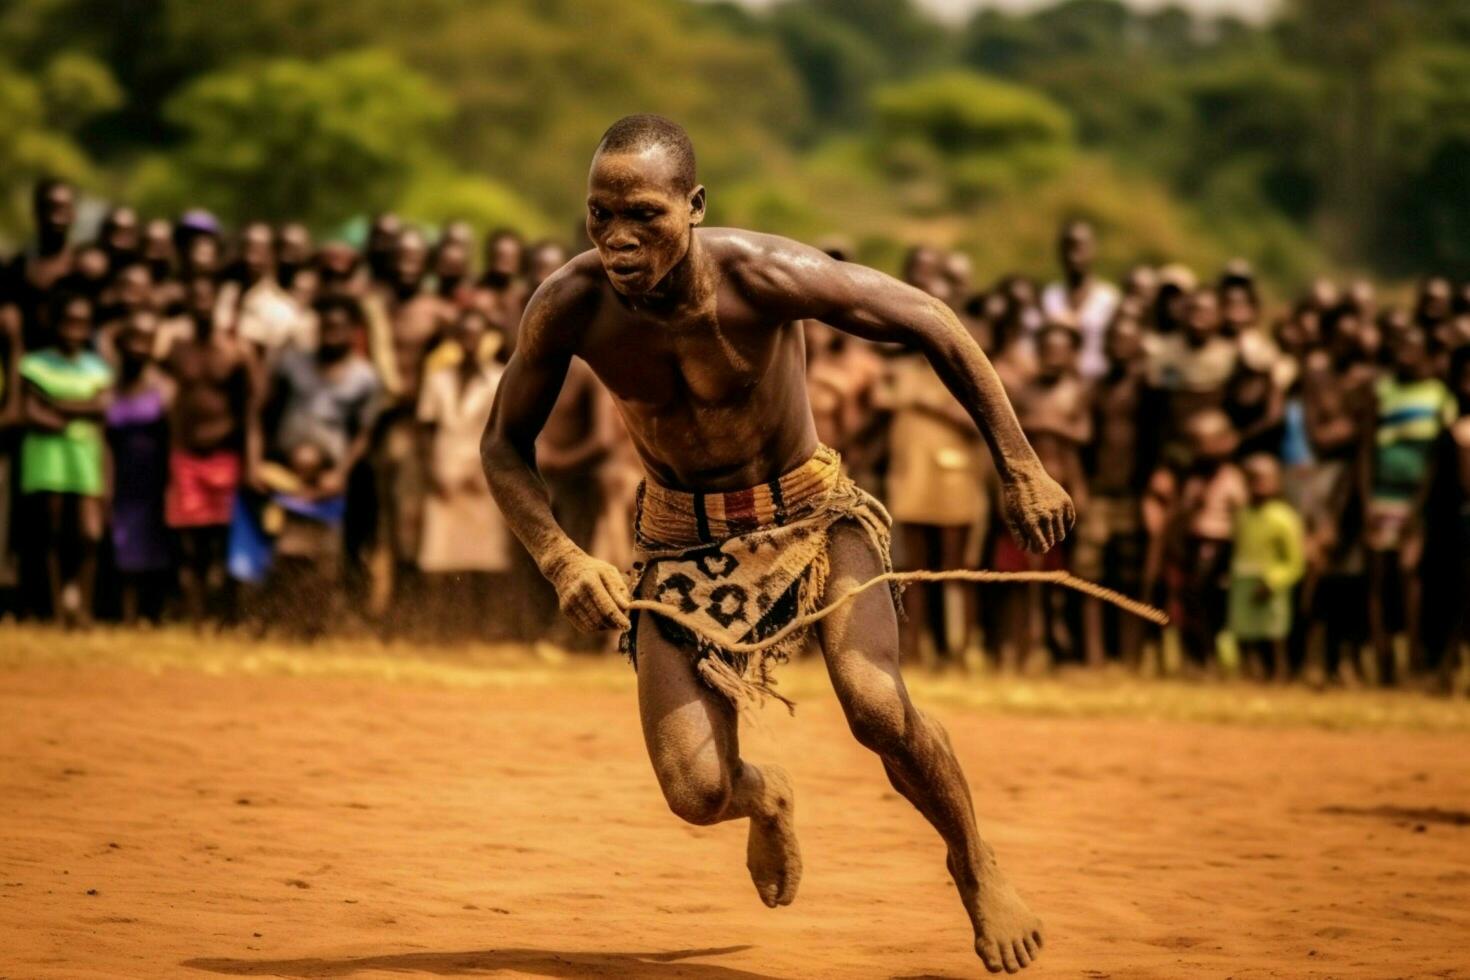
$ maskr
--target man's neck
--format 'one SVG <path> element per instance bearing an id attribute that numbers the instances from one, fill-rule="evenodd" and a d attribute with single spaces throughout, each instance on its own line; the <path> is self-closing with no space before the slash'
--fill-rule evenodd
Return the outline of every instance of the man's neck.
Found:
<path id="1" fill-rule="evenodd" d="M 642 296 L 628 300 L 630 306 L 671 314 L 680 309 L 699 306 L 711 292 L 710 259 L 697 234 L 692 231 L 688 248 L 683 256 L 654 288 Z"/>
<path id="2" fill-rule="evenodd" d="M 1068 269 L 1065 274 L 1066 283 L 1069 291 L 1075 294 L 1084 290 L 1091 284 L 1091 272 L 1087 269 Z"/>

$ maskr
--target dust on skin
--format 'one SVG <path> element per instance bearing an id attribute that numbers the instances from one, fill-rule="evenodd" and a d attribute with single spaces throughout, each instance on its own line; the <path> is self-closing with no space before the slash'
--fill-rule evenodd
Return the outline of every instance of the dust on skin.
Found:
<path id="1" fill-rule="evenodd" d="M 904 344 L 923 352 L 987 438 L 1001 479 L 1006 518 L 1018 540 L 1034 550 L 1047 550 L 1064 536 L 1075 518 L 1070 498 L 1040 465 L 986 356 L 947 305 L 890 277 L 786 239 L 739 230 L 702 228 L 707 192 L 695 179 L 693 151 L 681 127 L 657 116 L 620 119 L 603 138 L 589 171 L 587 233 L 594 246 L 547 279 L 527 306 L 481 448 L 487 479 L 508 522 L 557 591 L 563 612 L 582 629 L 627 628 L 630 593 L 618 568 L 585 554 L 557 525 L 535 463 L 535 441 L 560 391 L 573 355 L 583 359 L 611 393 L 651 481 L 688 492 L 720 492 L 765 484 L 809 460 L 818 444 L 807 392 L 802 320 L 812 318 L 867 340 Z M 913 706 L 899 672 L 898 624 L 891 601 L 874 590 L 823 622 L 819 635 L 836 693 L 856 739 L 878 755 L 891 782 L 941 834 L 948 848 L 948 865 L 974 929 L 976 951 L 991 972 L 1020 970 L 1037 956 L 1043 939 L 1041 921 L 1023 904 L 978 833 L 968 786 L 942 727 Z M 778 768 L 750 763 L 740 755 L 737 711 L 699 679 L 689 654 L 664 640 L 644 617 L 638 638 L 639 700 L 645 742 L 664 797 L 676 816 L 701 826 L 749 817 L 748 866 L 761 899 L 773 908 L 795 900 L 801 872 L 791 783 Z M 851 522 L 840 522 L 832 532 L 829 595 L 883 569 L 883 556 Z"/>

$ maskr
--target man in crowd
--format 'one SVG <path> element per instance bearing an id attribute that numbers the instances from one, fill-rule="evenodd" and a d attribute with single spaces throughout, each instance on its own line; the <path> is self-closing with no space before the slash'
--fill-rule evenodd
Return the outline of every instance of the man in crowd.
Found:
<path id="1" fill-rule="evenodd" d="M 246 446 L 247 420 L 256 385 L 256 362 L 249 344 L 218 329 L 216 314 L 218 292 L 214 279 L 200 274 L 186 282 L 185 293 L 188 333 L 173 340 L 162 363 L 177 388 L 170 428 L 171 444 L 165 516 L 168 525 L 177 533 L 181 558 L 179 578 L 189 620 L 199 628 L 215 603 L 215 613 L 234 612 L 216 607 L 224 595 L 228 534 Z"/>
<path id="2" fill-rule="evenodd" d="M 1057 245 L 1064 278 L 1048 285 L 1041 294 L 1041 310 L 1049 321 L 1071 324 L 1079 333 L 1082 341 L 1077 366 L 1081 377 L 1088 380 L 1101 376 L 1108 367 L 1103 349 L 1105 333 L 1115 314 L 1120 298 L 1118 288 L 1095 275 L 1093 268 L 1096 257 L 1096 235 L 1090 223 L 1078 220 L 1064 225 Z"/>

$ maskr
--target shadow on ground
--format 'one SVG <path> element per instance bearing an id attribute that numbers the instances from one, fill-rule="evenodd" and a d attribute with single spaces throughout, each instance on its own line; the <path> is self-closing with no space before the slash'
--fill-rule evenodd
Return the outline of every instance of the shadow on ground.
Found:
<path id="1" fill-rule="evenodd" d="M 334 959 L 317 957 L 282 960 L 199 958 L 182 961 L 183 967 L 232 976 L 272 976 L 318 978 L 344 977 L 370 970 L 447 976 L 493 974 L 502 971 L 514 971 L 550 978 L 582 978 L 590 976 L 633 976 L 651 978 L 707 978 L 711 980 L 776 980 L 773 976 L 706 962 L 688 963 L 683 961 L 740 952 L 752 947 L 745 945 L 720 948 L 694 949 L 660 952 L 586 952 L 507 948 L 451 952 L 414 952 Z"/>

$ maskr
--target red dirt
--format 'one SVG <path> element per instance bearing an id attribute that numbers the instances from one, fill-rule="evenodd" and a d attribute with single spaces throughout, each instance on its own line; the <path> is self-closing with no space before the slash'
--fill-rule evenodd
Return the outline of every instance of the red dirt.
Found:
<path id="1" fill-rule="evenodd" d="M 851 741 L 830 699 L 808 699 L 794 720 L 769 710 L 745 741 L 750 758 L 780 760 L 795 776 L 807 874 L 795 906 L 773 911 L 761 906 L 744 871 L 744 826 L 686 827 L 665 811 L 643 754 L 631 691 L 566 688 L 467 690 L 367 681 L 22 666 L 0 675 L 0 977 L 368 976 L 933 977 L 981 976 L 936 836 L 888 787 L 874 759 Z M 941 709 L 974 787 L 983 830 L 1051 933 L 1045 953 L 1026 976 L 1069 978 L 1470 978 L 1470 755 L 1463 735 L 1273 729 L 1095 719 L 1038 720 Z"/>

